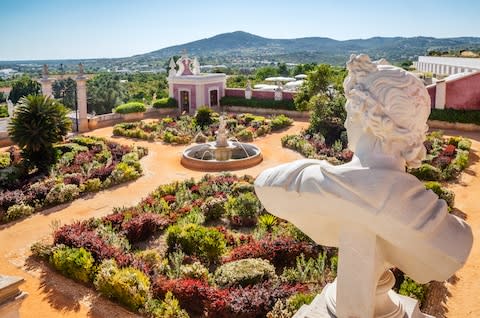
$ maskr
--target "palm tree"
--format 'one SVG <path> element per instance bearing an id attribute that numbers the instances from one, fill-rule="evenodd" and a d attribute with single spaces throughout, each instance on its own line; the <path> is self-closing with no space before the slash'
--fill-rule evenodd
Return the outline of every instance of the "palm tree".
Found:
<path id="1" fill-rule="evenodd" d="M 20 99 L 19 104 L 16 106 L 14 115 L 9 125 L 8 130 L 11 139 L 21 148 L 23 158 L 26 160 L 27 166 L 35 166 L 41 171 L 47 171 L 48 167 L 55 162 L 55 154 L 53 146 L 55 142 L 61 141 L 71 128 L 71 120 L 67 117 L 68 111 L 63 105 L 48 97 L 30 95 Z"/>

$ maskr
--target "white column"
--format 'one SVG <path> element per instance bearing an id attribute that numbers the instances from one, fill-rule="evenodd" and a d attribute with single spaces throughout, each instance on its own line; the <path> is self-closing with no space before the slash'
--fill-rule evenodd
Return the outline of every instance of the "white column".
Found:
<path id="1" fill-rule="evenodd" d="M 441 80 L 436 82 L 436 87 L 435 104 L 435 108 L 438 109 L 443 109 L 445 108 L 446 100 L 446 84 L 445 80 Z"/>
<path id="2" fill-rule="evenodd" d="M 77 97 L 78 119 L 78 132 L 85 132 L 89 130 L 88 126 L 87 109 L 87 99 L 86 82 L 87 78 L 83 74 L 79 74 L 76 79 L 77 89 Z"/>
<path id="3" fill-rule="evenodd" d="M 196 108 L 195 110 L 202 106 L 208 105 L 209 107 L 208 101 L 205 97 L 205 95 L 204 91 L 205 87 L 202 85 L 197 85 L 195 86 L 196 94 Z M 193 109 L 190 110 L 193 111 Z"/>
<path id="4" fill-rule="evenodd" d="M 47 97 L 53 98 L 52 89 L 52 81 L 46 76 L 44 76 L 40 81 L 41 84 L 42 94 L 43 95 Z"/>

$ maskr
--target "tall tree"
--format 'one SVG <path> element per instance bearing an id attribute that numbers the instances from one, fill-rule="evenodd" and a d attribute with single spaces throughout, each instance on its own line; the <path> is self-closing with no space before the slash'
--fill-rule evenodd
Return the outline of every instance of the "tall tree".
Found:
<path id="1" fill-rule="evenodd" d="M 30 95 L 37 95 L 41 94 L 41 85 L 37 82 L 31 79 L 27 76 L 23 76 L 17 80 L 12 83 L 12 89 L 9 94 L 9 98 L 15 105 L 22 97 Z"/>
<path id="2" fill-rule="evenodd" d="M 70 78 L 66 78 L 68 79 L 63 79 L 55 81 L 52 86 L 52 90 L 54 97 L 62 101 L 63 105 L 73 110 L 75 109 L 76 101 L 76 81 Z"/>
<path id="3" fill-rule="evenodd" d="M 126 101 L 126 90 L 120 81 L 120 76 L 116 74 L 99 74 L 87 82 L 87 95 L 88 111 L 99 114 L 111 113 L 113 108 Z"/>
<path id="4" fill-rule="evenodd" d="M 23 157 L 26 161 L 27 165 L 31 167 L 35 166 L 41 171 L 48 171 L 49 166 L 55 162 L 55 154 L 53 146 L 55 142 L 61 141 L 71 128 L 71 120 L 67 117 L 68 111 L 65 107 L 53 99 L 40 95 L 31 95 L 21 98 L 14 115 L 8 127 L 8 132 L 12 140 L 21 148 Z"/>

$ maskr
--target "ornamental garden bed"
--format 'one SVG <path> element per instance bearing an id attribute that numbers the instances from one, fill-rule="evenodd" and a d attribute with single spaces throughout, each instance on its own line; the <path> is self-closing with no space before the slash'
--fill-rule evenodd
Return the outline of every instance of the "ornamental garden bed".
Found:
<path id="1" fill-rule="evenodd" d="M 50 173 L 44 174 L 34 170 L 29 172 L 18 148 L 12 146 L 5 152 L 0 152 L 0 222 L 5 223 L 31 214 L 38 210 L 71 201 L 84 194 L 98 191 L 120 183 L 138 178 L 143 173 L 139 160 L 149 152 L 145 147 L 131 147 L 96 137 L 76 136 L 63 143 L 55 145 L 57 163 L 50 168 Z"/>
<path id="2" fill-rule="evenodd" d="M 53 233 L 53 244 L 37 243 L 32 246 L 33 256 L 42 259 L 64 275 L 94 288 L 103 295 L 117 301 L 127 308 L 150 317 L 291 317 L 302 304 L 311 302 L 315 295 L 320 292 L 324 285 L 335 278 L 338 257 L 336 249 L 318 246 L 291 224 L 267 213 L 262 207 L 254 192 L 252 178 L 248 176 L 239 177 L 226 173 L 218 175 L 206 175 L 197 181 L 189 180 L 162 185 L 133 207 L 115 209 L 110 215 L 62 226 Z M 425 294 L 425 286 L 419 285 L 396 272 L 401 293 L 421 299 Z"/>
<path id="3" fill-rule="evenodd" d="M 218 129 L 219 125 L 219 114 L 209 111 L 199 111 L 196 116 L 185 115 L 176 118 L 168 117 L 152 122 L 146 122 L 142 121 L 129 123 L 123 123 L 115 125 L 113 131 L 113 135 L 148 140 L 161 140 L 166 143 L 177 144 L 188 144 L 192 142 L 203 142 L 215 140 L 215 133 Z M 273 131 L 277 131 L 289 126 L 294 122 L 285 115 L 280 115 L 269 118 L 248 114 L 230 115 L 225 116 L 226 127 L 229 131 L 229 137 L 234 137 L 240 141 L 247 142 L 253 141 L 257 137 L 263 136 Z"/>
<path id="4" fill-rule="evenodd" d="M 414 175 L 421 180 L 428 181 L 445 181 L 454 180 L 468 165 L 469 152 L 471 145 L 471 141 L 464 137 L 458 136 L 448 138 L 444 136 L 442 131 L 436 131 L 428 134 L 424 143 L 427 151 L 427 156 L 419 168 L 409 169 L 408 172 Z M 298 135 L 287 135 L 282 138 L 282 146 L 300 152 L 304 157 L 326 160 L 335 165 L 345 163 L 351 160 L 353 153 L 346 148 L 347 144 L 347 139 L 346 134 L 329 146 L 325 143 L 325 139 L 321 135 L 317 134 L 310 135 L 306 133 Z"/>

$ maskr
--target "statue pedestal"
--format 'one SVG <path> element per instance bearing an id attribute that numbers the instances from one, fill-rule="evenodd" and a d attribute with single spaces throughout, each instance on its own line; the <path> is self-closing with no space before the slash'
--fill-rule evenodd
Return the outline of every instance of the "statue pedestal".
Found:
<path id="1" fill-rule="evenodd" d="M 327 304 L 329 291 L 333 291 L 336 289 L 334 284 L 328 284 L 324 289 L 320 295 L 317 295 L 310 305 L 303 305 L 299 310 L 292 318 L 337 318 L 334 314 L 329 311 Z M 434 318 L 433 316 L 427 315 L 420 312 L 418 305 L 418 301 L 414 299 L 405 296 L 399 295 L 392 291 L 389 291 L 389 297 L 395 298 L 399 301 L 399 305 L 403 308 L 404 314 L 403 318 Z M 392 316 L 376 315 L 373 318 L 388 318 Z M 340 318 L 344 317 L 337 317 Z"/>
<path id="2" fill-rule="evenodd" d="M 23 283 L 25 279 L 18 277 L 4 276 L 0 275 L 0 317 L 5 318 L 19 318 L 19 309 L 21 304 L 23 300 L 27 295 L 26 293 L 21 291 L 18 289 L 19 285 Z"/>

